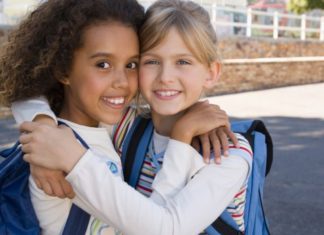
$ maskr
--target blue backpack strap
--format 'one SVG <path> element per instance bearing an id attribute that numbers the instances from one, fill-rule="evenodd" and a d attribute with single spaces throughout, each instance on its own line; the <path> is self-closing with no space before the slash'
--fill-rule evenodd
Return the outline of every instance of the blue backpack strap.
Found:
<path id="1" fill-rule="evenodd" d="M 271 168 L 273 156 L 273 145 L 271 137 L 264 123 L 260 120 L 245 120 L 243 121 L 239 121 L 233 122 L 231 127 L 233 132 L 241 133 L 249 142 L 252 148 L 254 149 L 255 145 L 261 146 L 261 147 L 265 145 L 266 149 L 266 164 L 264 177 L 268 174 Z M 256 218 L 256 214 L 261 214 L 255 210 L 260 210 L 264 216 L 262 201 L 262 196 L 259 192 L 263 187 L 263 183 L 262 179 L 253 179 L 256 180 L 260 180 L 252 185 L 252 180 L 249 180 L 245 212 L 245 223 L 247 224 L 246 229 L 246 234 L 255 234 L 250 232 L 248 228 L 258 226 L 255 222 Z M 243 234 L 238 228 L 236 223 L 227 211 L 225 210 L 219 218 L 211 225 L 205 230 L 209 235 L 228 235 Z M 267 230 L 266 232 L 262 232 L 259 234 L 269 234 L 266 222 L 259 223 L 266 228 L 265 229 L 261 228 L 254 229 L 254 231 L 257 230 L 258 232 Z M 261 189 L 258 189 L 256 193 L 252 194 L 253 191 L 252 187 L 257 187 L 254 185 L 258 185 Z M 264 155 L 257 152 L 253 154 L 263 157 Z M 253 205 L 251 205 L 257 203 L 261 203 L 260 207 Z M 255 151 L 263 151 L 259 149 Z M 253 222 L 253 225 L 248 225 Z M 262 176 L 257 178 L 263 178 Z"/>
<path id="2" fill-rule="evenodd" d="M 73 235 L 73 234 L 77 235 L 81 234 L 85 234 L 89 223 L 90 217 L 90 215 L 86 212 L 74 204 L 72 204 L 72 206 L 70 210 L 69 215 L 64 228 L 62 235 Z"/>
<path id="3" fill-rule="evenodd" d="M 267 161 L 265 173 L 266 176 L 270 172 L 273 160 L 273 142 L 271 136 L 264 123 L 260 120 L 245 120 L 243 121 L 237 121 L 232 123 L 231 126 L 233 132 L 237 132 L 242 134 L 250 143 L 253 149 L 254 145 L 253 132 L 258 132 L 264 135 L 265 136 L 265 140 L 267 151 L 267 157 L 266 161 Z"/>
<path id="4" fill-rule="evenodd" d="M 31 201 L 29 187 L 28 185 L 30 172 L 29 164 L 23 160 L 24 153 L 22 152 L 19 141 L 12 147 L 1 151 L 0 156 L 4 158 L 0 165 L 0 180 L 1 190 L 0 203 L 1 207 L 0 214 L 0 234 L 15 234 L 36 235 L 40 235 L 40 229 L 37 217 Z"/>
<path id="5" fill-rule="evenodd" d="M 90 218 L 90 215 L 85 211 L 80 208 L 74 204 L 73 203 L 69 213 L 62 235 L 73 235 L 73 234 L 77 235 L 81 234 L 85 234 L 87 229 Z M 85 141 L 71 128 L 75 136 L 86 149 L 89 149 L 89 147 Z M 64 125 L 68 127 L 70 127 L 65 123 L 59 120 L 58 124 L 60 125 Z"/>
<path id="6" fill-rule="evenodd" d="M 134 122 L 130 130 L 125 139 L 122 149 L 122 159 L 124 175 L 125 180 L 130 186 L 135 187 L 138 181 L 139 176 L 142 165 L 143 165 L 145 156 L 152 136 L 153 130 L 153 124 L 151 119 L 147 119 L 142 117 L 137 117 Z"/>
<path id="7" fill-rule="evenodd" d="M 263 206 L 263 192 L 265 177 L 270 171 L 273 159 L 273 145 L 271 137 L 263 122 L 260 120 L 252 120 L 248 121 L 241 121 L 233 123 L 232 126 L 233 131 L 239 132 L 246 137 L 253 149 L 253 162 L 251 176 L 249 177 L 246 198 L 246 202 L 244 215 L 245 225 L 245 234 L 248 235 L 258 234 L 262 235 L 266 235 L 270 234 Z"/>

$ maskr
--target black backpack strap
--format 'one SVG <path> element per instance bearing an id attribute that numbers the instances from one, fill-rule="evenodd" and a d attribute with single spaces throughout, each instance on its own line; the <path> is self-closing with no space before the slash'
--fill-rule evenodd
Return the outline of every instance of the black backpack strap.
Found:
<path id="1" fill-rule="evenodd" d="M 209 230 L 207 233 L 210 235 L 216 234 L 227 235 L 244 235 L 244 233 L 238 230 L 237 230 L 228 224 L 220 217 L 212 223 L 210 227 L 211 227 L 216 230 L 214 230 L 214 231 L 210 229 Z"/>
<path id="2" fill-rule="evenodd" d="M 68 218 L 64 227 L 64 229 L 62 235 L 85 234 L 89 223 L 90 217 L 90 215 L 85 211 L 80 208 L 74 204 L 73 203 L 69 213 Z M 86 149 L 89 149 L 89 147 L 85 141 L 71 128 L 75 136 Z M 70 127 L 65 123 L 59 120 L 58 124 L 60 125 L 64 125 L 68 127 Z"/>
<path id="3" fill-rule="evenodd" d="M 271 169 L 272 164 L 273 160 L 273 142 L 270 134 L 265 125 L 263 121 L 259 120 L 254 120 L 252 124 L 248 130 L 247 129 L 247 134 L 250 135 L 251 135 L 253 131 L 256 131 L 261 133 L 265 135 L 265 139 L 267 147 L 267 159 L 266 170 L 265 175 L 267 176 Z"/>
<path id="4" fill-rule="evenodd" d="M 153 128 L 151 119 L 147 119 L 142 117 L 137 117 L 134 122 L 129 132 L 126 137 L 125 141 L 122 147 L 122 158 L 124 177 L 125 181 L 133 187 L 135 187 L 138 180 L 139 173 L 138 170 L 140 170 L 142 165 L 143 165 L 144 159 L 146 153 L 147 145 L 149 142 L 151 137 L 151 133 L 149 133 Z M 137 147 L 141 146 L 141 148 Z M 146 135 L 143 134 L 147 133 Z"/>

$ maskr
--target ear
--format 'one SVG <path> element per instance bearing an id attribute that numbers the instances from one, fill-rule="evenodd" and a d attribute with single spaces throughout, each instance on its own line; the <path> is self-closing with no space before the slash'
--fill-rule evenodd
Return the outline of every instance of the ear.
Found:
<path id="1" fill-rule="evenodd" d="M 65 78 L 59 79 L 59 82 L 64 85 L 68 85 L 66 86 L 70 85 L 69 79 L 67 77 L 63 77 Z"/>
<path id="2" fill-rule="evenodd" d="M 221 70 L 221 64 L 219 62 L 215 61 L 211 63 L 208 69 L 209 69 L 208 77 L 206 78 L 204 86 L 207 89 L 214 87 L 218 80 Z"/>

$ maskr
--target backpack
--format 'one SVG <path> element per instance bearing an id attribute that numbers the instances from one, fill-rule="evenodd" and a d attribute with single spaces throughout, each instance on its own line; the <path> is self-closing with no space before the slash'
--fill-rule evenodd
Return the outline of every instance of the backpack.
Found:
<path id="1" fill-rule="evenodd" d="M 237 235 L 241 234 L 250 235 L 268 235 L 270 234 L 265 215 L 263 204 L 263 195 L 264 181 L 271 168 L 273 156 L 273 146 L 271 137 L 263 122 L 259 120 L 250 120 L 246 121 L 238 121 L 231 123 L 232 131 L 242 134 L 249 142 L 253 150 L 253 154 L 252 168 L 248 183 L 246 195 L 246 202 L 244 214 L 245 232 L 241 232 L 230 214 L 226 210 L 204 231 L 209 235 Z M 134 121 L 132 126 L 126 136 L 122 148 L 122 162 L 125 181 L 131 186 L 135 188 L 137 184 L 143 163 L 153 132 L 154 127 L 151 119 L 146 119 L 142 117 L 137 117 Z"/>
<path id="2" fill-rule="evenodd" d="M 0 234 L 7 235 L 37 235 L 41 234 L 41 231 L 37 217 L 32 204 L 28 184 L 29 184 L 28 180 L 30 173 L 29 164 L 23 160 L 23 154 L 19 141 L 15 145 L 10 148 L 1 151 L 0 156 L 5 159 L 0 164 Z M 63 235 L 84 234 L 87 228 L 90 217 L 89 214 L 73 204 L 70 210 L 68 218 L 64 228 Z M 81 142 L 84 147 L 88 149 L 88 146 L 76 132 L 74 132 L 77 139 Z M 67 125 L 61 122 L 59 123 L 61 124 Z"/>

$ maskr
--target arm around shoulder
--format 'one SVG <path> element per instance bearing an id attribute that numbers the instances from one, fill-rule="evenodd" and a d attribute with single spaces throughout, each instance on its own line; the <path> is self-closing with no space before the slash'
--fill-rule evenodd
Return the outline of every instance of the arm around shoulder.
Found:
<path id="1" fill-rule="evenodd" d="M 44 97 L 36 97 L 36 98 L 25 100 L 13 102 L 11 108 L 14 117 L 17 123 L 20 124 L 25 121 L 32 121 L 34 120 L 36 116 L 41 115 L 47 116 L 47 117 L 52 119 L 57 123 L 56 115 L 54 113 L 51 109 L 46 98 Z"/>

